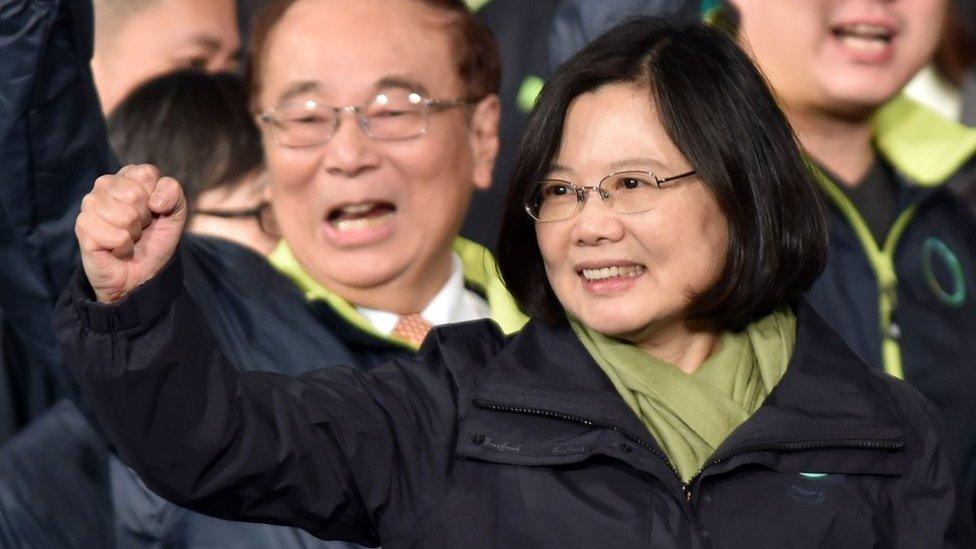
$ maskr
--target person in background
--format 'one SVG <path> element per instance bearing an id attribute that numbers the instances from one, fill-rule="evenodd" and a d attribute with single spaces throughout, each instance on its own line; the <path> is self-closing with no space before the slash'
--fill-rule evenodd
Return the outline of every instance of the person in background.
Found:
<path id="1" fill-rule="evenodd" d="M 27 33 L 34 37 L 56 29 L 62 41 L 53 47 L 50 58 L 30 60 L 38 65 L 60 63 L 65 57 L 78 56 L 90 63 L 93 52 L 98 52 L 91 68 L 97 79 L 103 112 L 109 112 L 131 89 L 148 78 L 177 68 L 195 66 L 213 71 L 235 66 L 234 53 L 240 49 L 233 0 L 98 0 L 96 14 L 88 6 L 71 0 L 62 9 L 42 2 L 30 2 L 26 8 L 20 0 L 0 0 L 1 24 L 11 23 L 0 31 L 8 35 Z M 58 278 L 58 272 L 68 272 L 66 266 L 44 268 L 41 256 L 71 257 L 66 250 L 51 251 L 42 241 L 71 242 L 71 212 L 62 205 L 76 203 L 80 194 L 56 193 L 38 198 L 46 203 L 40 208 L 67 214 L 58 220 L 47 216 L 42 232 L 30 228 L 35 222 L 25 210 L 9 210 L 0 216 L 0 256 L 7 267 L 0 275 L 0 299 L 8 332 L 13 335 L 7 348 L 16 350 L 16 361 L 8 362 L 15 430 L 23 427 L 61 398 L 77 396 L 73 382 L 61 371 L 59 351 L 49 329 L 49 311 L 57 290 L 65 281 Z M 10 83 L 2 110 L 3 128 L 12 128 L 20 121 L 19 102 L 5 100 L 33 93 L 22 70 L 26 50 L 6 50 L 0 68 L 0 77 Z M 16 140 L 0 144 L 3 161 L 2 178 L 28 177 L 27 157 Z M 84 36 L 94 25 L 97 29 L 97 46 L 83 49 Z M 78 14 L 61 22 L 49 18 L 54 9 Z M 50 151 L 62 159 L 74 159 L 69 142 L 67 147 Z M 50 91 L 72 84 L 73 73 L 66 80 L 47 84 Z M 91 157 L 92 162 L 105 162 L 111 151 L 105 150 L 102 157 Z M 53 118 L 69 119 L 74 112 L 57 112 Z M 75 20 L 78 28 L 61 28 Z M 98 122 L 84 126 L 97 132 Z M 16 235 L 31 234 L 27 243 Z"/>
<path id="2" fill-rule="evenodd" d="M 570 58 L 587 44 L 617 24 L 629 18 L 639 16 L 648 16 L 661 17 L 676 23 L 686 23 L 700 20 L 700 0 L 602 0 L 598 2 L 587 0 L 561 0 L 553 18 L 548 38 L 550 68 L 554 71 L 564 62 Z"/>
<path id="3" fill-rule="evenodd" d="M 211 72 L 223 71 L 233 68 L 238 62 L 237 56 L 241 46 L 235 0 L 95 0 L 95 47 L 91 65 L 103 112 L 110 113 L 120 101 L 141 83 L 157 75 L 185 68 L 194 68 Z"/>
<path id="4" fill-rule="evenodd" d="M 77 218 L 83 265 L 58 303 L 55 326 L 68 362 L 121 454 L 160 493 L 196 509 L 228 518 L 291 524 L 323 537 L 394 548 L 591 548 L 974 547 L 976 538 L 972 512 L 958 487 L 937 410 L 910 385 L 868 368 L 801 297 L 824 266 L 828 234 L 824 205 L 786 120 L 756 67 L 728 35 L 700 25 L 679 28 L 643 18 L 610 30 L 561 68 L 544 91 L 529 123 L 505 209 L 498 257 L 507 285 L 534 319 L 511 339 L 489 320 L 438 327 L 414 357 L 397 359 L 368 372 L 338 366 L 298 377 L 239 371 L 228 362 L 185 282 L 178 248 L 188 209 L 178 181 L 130 168 L 100 179 Z"/>
<path id="5" fill-rule="evenodd" d="M 461 231 L 464 236 L 489 247 L 496 245 L 501 219 L 501 209 L 514 168 L 516 150 L 532 107 L 549 73 L 549 65 L 546 38 L 559 0 L 469 0 L 468 4 L 477 8 L 476 17 L 491 30 L 498 40 L 503 68 L 500 92 L 501 116 L 499 132 L 500 148 L 493 174 L 493 186 L 476 193 Z"/>
<path id="6" fill-rule="evenodd" d="M 260 132 L 249 109 L 245 82 L 241 77 L 228 73 L 209 74 L 195 70 L 184 70 L 154 78 L 137 88 L 113 110 L 107 121 L 110 142 L 122 162 L 128 164 L 150 163 L 184 181 L 191 214 L 188 228 L 192 233 L 228 239 L 250 248 L 262 255 L 270 254 L 278 242 L 275 223 L 266 196 L 267 185 Z"/>
<path id="7" fill-rule="evenodd" d="M 365 371 L 393 358 L 413 356 L 430 325 L 490 317 L 511 333 L 526 319 L 500 281 L 489 251 L 456 235 L 475 189 L 488 187 L 497 149 L 499 58 L 495 40 L 460 0 L 277 0 L 269 6 L 255 28 L 250 50 L 251 109 L 261 130 L 269 181 L 268 193 L 283 241 L 267 258 L 226 240 L 188 235 L 181 250 L 188 288 L 205 306 L 208 319 L 237 368 L 294 375 L 338 364 L 351 364 Z M 0 12 L 0 32 L 16 38 L 0 42 L 0 73 L 1 119 L 16 122 L 0 128 L 0 152 L 7 161 L 0 191 L 3 210 L 17 213 L 9 237 L 18 244 L 19 257 L 51 278 L 42 278 L 51 301 L 77 265 L 79 254 L 70 224 L 97 175 L 116 170 L 87 68 L 87 1 L 72 0 L 34 12 L 22 6 Z M 146 530 L 150 543 L 229 547 L 296 547 L 309 537 L 293 529 L 222 522 L 197 515 L 170 528 L 169 516 L 160 515 L 159 531 Z M 33 315 L 47 322 L 50 339 L 50 308 L 36 306 Z M 127 170 L 140 175 L 159 173 L 154 168 L 130 166 Z M 29 0 L 0 0 L 25 5 Z"/>
<path id="8" fill-rule="evenodd" d="M 933 55 L 945 20 L 948 0 L 725 0 L 716 21 L 734 31 L 769 79 L 812 164 L 830 204 L 832 235 L 826 271 L 813 286 L 808 299 L 870 365 L 909 381 L 939 407 L 948 424 L 957 459 L 963 465 L 965 488 L 973 495 L 976 484 L 976 374 L 976 223 L 965 205 L 946 187 L 953 178 L 963 177 L 976 156 L 976 131 L 940 116 L 899 94 L 905 85 Z"/>

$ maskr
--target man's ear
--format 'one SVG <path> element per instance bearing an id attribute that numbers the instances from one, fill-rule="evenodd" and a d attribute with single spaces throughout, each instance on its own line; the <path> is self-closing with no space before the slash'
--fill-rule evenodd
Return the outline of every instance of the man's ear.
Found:
<path id="1" fill-rule="evenodd" d="M 492 94 L 478 102 L 471 117 L 470 132 L 470 137 L 473 155 L 472 174 L 472 180 L 476 189 L 483 190 L 487 189 L 491 186 L 493 171 L 499 147 L 500 101 L 498 95 Z"/>

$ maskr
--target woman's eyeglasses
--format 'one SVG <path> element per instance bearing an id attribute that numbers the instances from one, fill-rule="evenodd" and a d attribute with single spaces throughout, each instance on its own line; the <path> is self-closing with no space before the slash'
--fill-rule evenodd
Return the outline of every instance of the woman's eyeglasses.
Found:
<path id="1" fill-rule="evenodd" d="M 539 182 L 532 189 L 525 204 L 526 211 L 534 219 L 540 222 L 551 222 L 569 219 L 581 210 L 589 191 L 595 191 L 610 208 L 620 213 L 637 213 L 650 210 L 658 198 L 662 184 L 697 174 L 694 169 L 671 177 L 661 178 L 648 171 L 627 171 L 610 174 L 602 179 L 596 186 L 578 186 L 569 181 L 557 179 L 546 179 Z"/>

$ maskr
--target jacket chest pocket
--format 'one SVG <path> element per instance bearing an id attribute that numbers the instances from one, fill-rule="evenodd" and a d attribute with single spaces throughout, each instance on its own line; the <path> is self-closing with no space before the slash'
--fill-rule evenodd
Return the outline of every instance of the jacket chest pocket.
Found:
<path id="1" fill-rule="evenodd" d="M 453 488 L 416 528 L 399 539 L 403 547 L 431 547 L 567 549 L 657 547 L 649 543 L 654 501 L 653 489 L 640 473 L 599 458 L 582 463 L 561 465 L 519 465 L 463 458 L 455 464 Z M 668 544 L 667 547 L 685 547 L 690 545 Z"/>
<path id="2" fill-rule="evenodd" d="M 742 470 L 731 476 L 702 485 L 696 499 L 696 510 L 703 524 L 707 526 L 716 547 L 829 547 L 836 548 L 873 547 L 878 541 L 875 532 L 878 512 L 883 513 L 885 494 L 878 476 L 860 475 L 779 472 L 757 469 L 752 471 Z"/>
<path id="3" fill-rule="evenodd" d="M 609 458 L 595 456 L 582 463 L 549 466 L 517 467 L 518 489 L 528 527 L 525 547 L 605 547 L 610 548 L 649 547 L 655 502 L 662 495 L 643 473 Z"/>

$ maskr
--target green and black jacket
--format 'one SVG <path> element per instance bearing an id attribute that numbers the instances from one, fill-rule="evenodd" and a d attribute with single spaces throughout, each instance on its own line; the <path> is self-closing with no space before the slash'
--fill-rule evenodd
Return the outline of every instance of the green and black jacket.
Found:
<path id="1" fill-rule="evenodd" d="M 859 212 L 840 188 L 823 176 L 819 180 L 829 200 L 832 225 L 827 269 L 810 292 L 809 300 L 867 363 L 908 381 L 939 406 L 958 445 L 969 489 L 976 487 L 976 298 L 976 222 L 962 201 L 955 197 L 945 185 L 972 166 L 976 152 L 976 132 L 946 119 L 902 96 L 880 109 L 874 120 L 874 147 L 893 168 L 898 177 L 900 214 L 883 243 L 876 242 Z"/>

